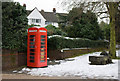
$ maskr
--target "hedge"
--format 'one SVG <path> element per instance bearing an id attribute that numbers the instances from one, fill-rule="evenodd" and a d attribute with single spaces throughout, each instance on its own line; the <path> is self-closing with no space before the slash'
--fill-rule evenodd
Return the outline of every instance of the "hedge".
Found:
<path id="1" fill-rule="evenodd" d="M 48 38 L 48 49 L 57 49 L 70 48 L 85 48 L 83 47 L 91 48 L 104 47 L 108 47 L 109 44 L 110 43 L 102 40 L 91 40 L 83 38 L 79 38 L 77 39 L 75 38 L 71 39 L 67 39 L 63 37 L 61 37 L 55 36 L 57 37 L 52 37 Z"/>

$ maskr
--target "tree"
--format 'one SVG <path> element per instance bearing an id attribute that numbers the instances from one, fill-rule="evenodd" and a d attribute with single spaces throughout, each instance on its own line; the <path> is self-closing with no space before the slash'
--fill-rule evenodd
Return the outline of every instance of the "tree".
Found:
<path id="1" fill-rule="evenodd" d="M 110 25 L 102 21 L 99 25 L 103 33 L 104 37 L 106 40 L 110 40 Z"/>
<path id="2" fill-rule="evenodd" d="M 82 8 L 81 8 L 73 8 L 69 13 L 67 18 L 68 18 L 69 27 L 68 25 L 66 32 L 67 30 L 68 36 L 73 37 L 88 38 L 94 40 L 103 39 L 101 30 L 98 24 L 96 15 L 90 11 L 85 12 L 84 13 Z"/>
<path id="3" fill-rule="evenodd" d="M 21 6 L 19 3 L 13 2 L 3 2 L 2 5 L 2 47 L 8 49 L 14 49 L 21 50 L 22 48 L 25 49 L 22 47 L 25 47 L 25 43 L 27 36 L 27 20 L 28 22 L 27 17 L 27 12 L 25 6 Z"/>
<path id="4" fill-rule="evenodd" d="M 116 20 L 115 24 L 116 34 L 116 41 L 119 45 L 120 43 L 120 9 L 119 9 L 115 16 L 115 22 Z"/>
<path id="5" fill-rule="evenodd" d="M 60 14 L 62 13 L 58 13 L 56 14 L 59 20 L 58 25 L 59 23 L 59 28 L 63 31 L 65 32 L 66 30 L 65 31 L 65 27 L 67 24 L 67 15 L 69 15 L 64 13 Z"/>
<path id="6" fill-rule="evenodd" d="M 107 7 L 109 15 L 110 15 L 110 53 L 114 59 L 115 57 L 116 59 L 116 39 L 115 36 L 116 38 L 115 31 L 115 14 L 117 13 L 118 7 L 119 4 L 114 2 L 114 3 L 111 2 L 107 3 L 109 2 L 105 3 Z"/>
<path id="7" fill-rule="evenodd" d="M 50 24 L 51 25 L 48 25 L 45 27 L 47 30 L 48 37 L 50 35 L 64 35 L 65 37 L 66 33 L 61 30 L 60 28 L 56 28 L 56 27 Z"/>
<path id="8" fill-rule="evenodd" d="M 101 18 L 108 18 L 109 16 L 110 20 L 110 53 L 112 56 L 112 58 L 116 58 L 116 46 L 115 31 L 115 16 L 118 11 L 119 11 L 120 5 L 119 6 L 120 2 L 86 2 L 82 0 L 83 1 L 76 0 L 72 1 L 74 0 L 68 0 L 70 1 L 66 0 L 62 2 L 63 4 L 63 6 L 68 3 L 69 3 L 69 7 L 74 7 L 72 6 L 77 7 L 79 7 L 77 6 L 83 7 L 84 10 L 91 10 L 97 14 L 95 15 L 101 16 L 103 14 L 107 13 L 106 15 L 107 17 L 104 16 L 104 17 Z"/>

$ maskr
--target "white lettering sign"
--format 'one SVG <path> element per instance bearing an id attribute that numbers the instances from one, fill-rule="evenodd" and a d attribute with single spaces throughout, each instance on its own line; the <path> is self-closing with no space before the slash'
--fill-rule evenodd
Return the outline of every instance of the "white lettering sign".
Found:
<path id="1" fill-rule="evenodd" d="M 40 30 L 40 32 L 47 32 L 44 30 Z"/>
<path id="2" fill-rule="evenodd" d="M 37 30 L 29 30 L 29 32 L 37 32 Z"/>

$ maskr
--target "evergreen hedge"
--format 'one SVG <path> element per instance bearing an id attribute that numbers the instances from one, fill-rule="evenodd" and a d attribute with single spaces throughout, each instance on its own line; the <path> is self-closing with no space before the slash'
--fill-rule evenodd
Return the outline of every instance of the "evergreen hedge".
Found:
<path id="1" fill-rule="evenodd" d="M 52 38 L 48 38 L 48 47 L 49 51 L 51 49 L 57 49 L 70 48 L 87 48 L 85 47 L 90 48 L 104 47 L 108 47 L 109 44 L 110 43 L 102 40 L 91 40 L 83 38 L 75 39 L 77 38 L 71 39 L 67 39 L 63 37 L 50 37 Z"/>

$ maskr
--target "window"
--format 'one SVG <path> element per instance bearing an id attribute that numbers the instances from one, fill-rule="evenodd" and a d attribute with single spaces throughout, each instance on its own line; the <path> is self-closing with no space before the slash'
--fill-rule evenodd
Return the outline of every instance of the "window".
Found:
<path id="1" fill-rule="evenodd" d="M 36 43 L 34 42 L 30 42 L 30 44 L 34 45 Z"/>
<path id="2" fill-rule="evenodd" d="M 35 39 L 30 39 L 30 41 L 35 41 Z"/>
<path id="3" fill-rule="evenodd" d="M 36 23 L 41 23 L 41 19 L 36 19 Z"/>
<path id="4" fill-rule="evenodd" d="M 45 22 L 46 26 L 48 23 L 46 20 Z"/>
<path id="5" fill-rule="evenodd" d="M 31 19 L 32 23 L 41 23 L 41 19 Z"/>
<path id="6" fill-rule="evenodd" d="M 34 60 L 30 60 L 30 62 L 34 62 Z"/>
<path id="7" fill-rule="evenodd" d="M 30 56 L 30 59 L 34 59 L 34 56 Z"/>
<path id="8" fill-rule="evenodd" d="M 45 55 L 45 53 L 43 52 L 41 52 L 41 55 Z"/>
<path id="9" fill-rule="evenodd" d="M 30 46 L 30 48 L 35 48 L 35 46 Z"/>
<path id="10" fill-rule="evenodd" d="M 30 35 L 30 39 L 31 38 L 35 37 L 35 35 Z"/>
<path id="11" fill-rule="evenodd" d="M 52 22 L 47 22 L 46 20 L 45 24 L 48 25 L 52 24 Z"/>
<path id="12" fill-rule="evenodd" d="M 30 53 L 30 55 L 34 55 L 34 53 Z"/>
<path id="13" fill-rule="evenodd" d="M 46 42 L 41 42 L 41 45 L 44 45 L 45 43 Z"/>
<path id="14" fill-rule="evenodd" d="M 39 51 L 43 52 L 46 50 L 41 48 L 41 50 Z"/>
<path id="15" fill-rule="evenodd" d="M 32 23 L 35 23 L 35 19 L 32 19 Z"/>
<path id="16" fill-rule="evenodd" d="M 45 46 L 41 46 L 41 48 L 45 48 Z"/>
<path id="17" fill-rule="evenodd" d="M 30 52 L 35 52 L 35 49 L 30 49 Z"/>
<path id="18" fill-rule="evenodd" d="M 41 35 L 41 38 L 45 38 L 45 35 Z"/>
<path id="19" fill-rule="evenodd" d="M 45 41 L 45 39 L 41 39 L 41 41 Z"/>

